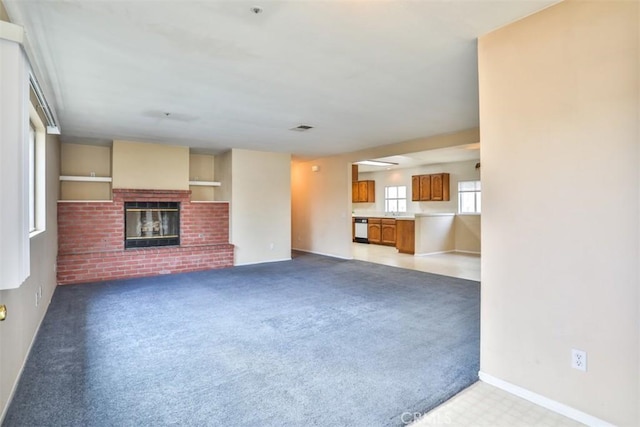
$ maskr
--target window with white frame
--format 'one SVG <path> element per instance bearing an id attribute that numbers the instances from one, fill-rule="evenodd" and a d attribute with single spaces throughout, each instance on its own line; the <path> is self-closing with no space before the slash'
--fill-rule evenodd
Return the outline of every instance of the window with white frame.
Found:
<path id="1" fill-rule="evenodd" d="M 385 189 L 385 212 L 390 213 L 406 212 L 407 208 L 407 199 L 406 197 L 407 193 L 406 186 L 386 186 Z"/>
<path id="2" fill-rule="evenodd" d="M 28 174 L 29 220 L 29 230 L 30 236 L 34 236 L 44 231 L 46 224 L 45 199 L 45 149 L 46 131 L 43 123 L 33 106 L 30 106 L 29 123 L 29 128 L 27 136 L 29 168 Z"/>
<path id="3" fill-rule="evenodd" d="M 36 132 L 33 124 L 30 120 L 29 125 L 28 139 L 29 171 L 29 180 L 28 184 L 29 194 L 29 233 L 36 231 L 36 156 Z"/>
<path id="4" fill-rule="evenodd" d="M 458 181 L 458 212 L 462 214 L 477 214 L 481 213 L 481 183 L 478 179 L 474 181 Z"/>

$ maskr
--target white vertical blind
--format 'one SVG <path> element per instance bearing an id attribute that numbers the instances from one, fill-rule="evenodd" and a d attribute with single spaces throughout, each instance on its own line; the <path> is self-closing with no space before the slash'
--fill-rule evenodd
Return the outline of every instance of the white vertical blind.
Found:
<path id="1" fill-rule="evenodd" d="M 19 43 L 0 38 L 0 195 L 1 199 L 0 212 L 0 289 L 10 289 L 19 287 L 29 276 L 30 268 L 28 162 L 28 149 L 27 140 L 29 125 L 28 104 L 29 106 L 28 63 Z"/>

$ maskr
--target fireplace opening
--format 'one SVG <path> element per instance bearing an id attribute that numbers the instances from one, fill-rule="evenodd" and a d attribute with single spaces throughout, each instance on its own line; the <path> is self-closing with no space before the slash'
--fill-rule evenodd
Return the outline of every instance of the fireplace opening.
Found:
<path id="1" fill-rule="evenodd" d="M 125 248 L 157 247 L 158 246 L 174 246 L 180 244 L 179 223 L 180 225 L 180 206 L 179 202 L 125 202 Z"/>

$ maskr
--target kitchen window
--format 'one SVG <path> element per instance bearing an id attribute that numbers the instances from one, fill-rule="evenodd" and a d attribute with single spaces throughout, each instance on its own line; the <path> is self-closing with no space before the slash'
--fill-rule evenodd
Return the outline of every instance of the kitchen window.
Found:
<path id="1" fill-rule="evenodd" d="M 407 202 L 406 197 L 407 193 L 406 186 L 386 186 L 385 189 L 385 212 L 390 213 L 407 212 Z"/>
<path id="2" fill-rule="evenodd" d="M 478 179 L 477 181 L 458 181 L 458 212 L 461 214 L 481 214 L 481 183 Z"/>

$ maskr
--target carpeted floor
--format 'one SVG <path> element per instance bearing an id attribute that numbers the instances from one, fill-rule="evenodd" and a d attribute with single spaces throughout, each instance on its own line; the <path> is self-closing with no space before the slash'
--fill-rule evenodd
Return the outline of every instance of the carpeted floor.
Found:
<path id="1" fill-rule="evenodd" d="M 479 368 L 479 283 L 363 262 L 339 260 L 310 254 L 296 254 L 292 261 L 150 278 L 58 287 L 33 348 L 3 426 L 357 426 L 401 426 L 409 413 L 424 412 L 476 381 Z"/>

